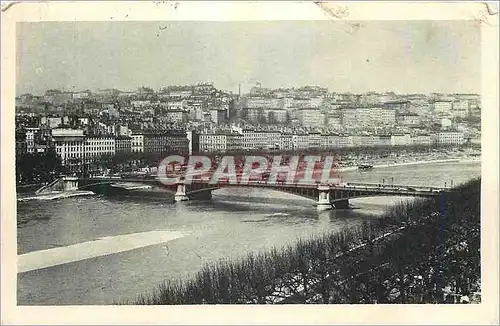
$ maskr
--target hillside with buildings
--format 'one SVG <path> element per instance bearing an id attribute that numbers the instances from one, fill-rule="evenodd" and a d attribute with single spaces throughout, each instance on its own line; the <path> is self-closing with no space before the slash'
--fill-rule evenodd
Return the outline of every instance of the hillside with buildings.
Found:
<path id="1" fill-rule="evenodd" d="M 156 91 L 148 87 L 141 87 L 131 92 L 112 89 L 71 92 L 49 89 L 43 95 L 23 94 L 16 97 L 16 153 L 19 158 L 24 154 L 43 153 L 53 150 L 58 154 L 63 165 L 76 172 L 105 156 L 136 154 L 176 154 L 266 151 L 290 152 L 308 150 L 331 150 L 356 147 L 461 146 L 480 144 L 480 124 L 481 108 L 479 95 L 473 94 L 409 94 L 381 93 L 349 94 L 330 92 L 327 88 L 315 86 L 283 89 L 268 89 L 258 85 L 250 89 L 249 94 L 235 94 L 218 89 L 210 82 L 201 84 L 168 86 Z"/>

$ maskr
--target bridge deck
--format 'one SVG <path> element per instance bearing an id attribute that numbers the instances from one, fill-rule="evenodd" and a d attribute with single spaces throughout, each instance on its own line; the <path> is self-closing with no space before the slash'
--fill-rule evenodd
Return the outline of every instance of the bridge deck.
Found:
<path id="1" fill-rule="evenodd" d="M 274 189 L 274 190 L 295 188 L 296 190 L 305 189 L 303 190 L 313 189 L 318 190 L 319 187 L 324 188 L 320 190 L 330 191 L 339 190 L 351 192 L 354 191 L 361 191 L 376 194 L 415 196 L 432 196 L 440 193 L 449 191 L 450 189 L 445 188 L 418 186 L 392 185 L 369 183 L 355 183 L 337 184 L 323 185 L 319 183 L 286 183 L 282 182 L 272 183 L 268 183 L 264 181 L 251 181 L 246 184 L 233 184 L 221 182 L 216 184 L 212 184 L 194 179 L 192 183 L 186 183 L 186 185 L 193 185 L 202 186 L 202 188 L 192 189 L 191 193 L 213 190 L 228 187 L 256 187 Z M 88 178 L 90 179 L 81 179 L 86 186 L 101 184 L 128 183 L 157 184 L 163 186 L 157 179 L 133 179 L 129 178 L 125 179 L 111 178 Z M 181 183 L 170 185 L 174 187 Z"/>

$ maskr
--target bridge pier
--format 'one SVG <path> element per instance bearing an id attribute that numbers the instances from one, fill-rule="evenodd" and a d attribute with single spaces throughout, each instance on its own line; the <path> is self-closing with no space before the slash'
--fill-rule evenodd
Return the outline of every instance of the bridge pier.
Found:
<path id="1" fill-rule="evenodd" d="M 66 191 L 73 191 L 78 190 L 78 179 L 79 178 L 75 177 L 64 176 L 62 180 L 63 184 L 63 190 Z"/>
<path id="2" fill-rule="evenodd" d="M 175 195 L 174 196 L 174 200 L 177 202 L 190 200 L 186 193 L 186 187 L 184 184 L 180 184 L 178 185 L 177 186 L 177 191 Z"/>
<path id="3" fill-rule="evenodd" d="M 332 204 L 330 200 L 330 191 L 329 187 L 323 187 L 319 186 L 318 189 L 319 191 L 317 205 L 316 204 L 318 212 L 319 211 L 323 211 L 328 210 L 333 208 Z"/>

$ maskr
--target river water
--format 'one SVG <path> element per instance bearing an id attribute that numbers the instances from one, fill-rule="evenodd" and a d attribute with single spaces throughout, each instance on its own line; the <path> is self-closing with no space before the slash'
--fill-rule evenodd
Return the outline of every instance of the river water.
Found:
<path id="1" fill-rule="evenodd" d="M 172 197 L 108 197 L 100 196 L 72 198 L 56 201 L 38 201 L 18 202 L 18 253 L 32 266 L 30 271 L 18 273 L 17 297 L 19 305 L 41 305 L 110 304 L 135 299 L 137 295 L 153 289 L 164 280 L 190 277 L 205 264 L 228 258 L 238 259 L 249 253 L 295 242 L 298 238 L 315 236 L 361 222 L 367 216 L 381 213 L 387 205 L 406 199 L 395 197 L 377 197 L 350 200 L 357 209 L 317 212 L 313 201 L 279 192 L 247 188 L 232 188 L 214 191 L 212 200 L 175 203 Z M 340 173 L 344 181 L 420 185 L 442 187 L 451 183 L 458 184 L 480 175 L 480 162 L 456 162 L 454 163 L 426 164 L 375 169 L 365 172 L 352 171 Z M 167 242 L 164 238 L 151 245 L 141 245 L 146 237 L 156 236 L 154 231 L 174 231 L 185 235 Z M 48 267 L 36 268 L 38 263 L 61 257 L 69 262 Z M 131 235 L 131 242 L 140 243 L 130 250 L 119 235 Z M 104 243 L 95 240 L 106 238 Z"/>

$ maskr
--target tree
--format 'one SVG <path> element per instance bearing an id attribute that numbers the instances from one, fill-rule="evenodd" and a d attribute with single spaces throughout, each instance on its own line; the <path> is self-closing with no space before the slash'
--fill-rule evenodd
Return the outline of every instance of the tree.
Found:
<path id="1" fill-rule="evenodd" d="M 113 166 L 112 162 L 113 160 L 113 156 L 109 154 L 104 154 L 99 157 L 97 161 L 98 165 L 101 169 L 111 169 Z"/>
<path id="2" fill-rule="evenodd" d="M 20 155 L 16 159 L 16 182 L 19 184 L 27 184 L 37 182 L 49 182 L 58 177 L 59 174 L 63 172 L 63 166 L 60 158 L 55 151 L 52 149 L 44 153 L 28 153 Z"/>

